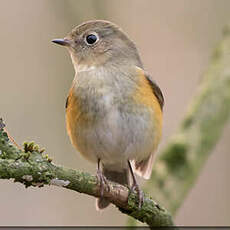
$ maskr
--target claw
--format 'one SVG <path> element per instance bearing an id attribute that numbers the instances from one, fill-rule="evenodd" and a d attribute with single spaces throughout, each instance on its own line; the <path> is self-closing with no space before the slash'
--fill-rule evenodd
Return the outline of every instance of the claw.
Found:
<path id="1" fill-rule="evenodd" d="M 98 182 L 100 185 L 100 197 L 102 198 L 104 194 L 105 189 L 109 190 L 108 191 L 110 190 L 107 179 L 106 178 L 103 174 L 103 173 L 100 168 L 100 160 L 98 160 L 98 167 L 97 174 L 96 174 Z M 106 184 L 106 189 L 105 187 Z"/>
<path id="2" fill-rule="evenodd" d="M 99 170 L 97 170 L 97 176 L 96 174 L 98 181 L 98 182 L 100 185 L 100 197 L 103 197 L 105 188 L 105 185 L 108 185 L 108 183 L 105 177 L 101 171 Z"/>
<path id="3" fill-rule="evenodd" d="M 142 191 L 137 183 L 135 176 L 133 172 L 131 164 L 129 160 L 128 161 L 128 165 L 130 169 L 131 174 L 133 179 L 133 184 L 131 188 L 131 192 L 137 192 L 138 198 L 138 207 L 140 210 L 144 202 L 144 195 Z"/>
<path id="4" fill-rule="evenodd" d="M 144 195 L 142 191 L 137 183 L 133 183 L 132 187 L 131 188 L 131 192 L 135 193 L 136 192 L 137 192 L 138 198 L 138 207 L 140 210 L 144 202 Z"/>

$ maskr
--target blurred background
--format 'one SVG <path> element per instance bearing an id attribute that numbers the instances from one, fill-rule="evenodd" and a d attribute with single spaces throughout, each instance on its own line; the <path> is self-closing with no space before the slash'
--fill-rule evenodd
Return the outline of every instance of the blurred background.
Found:
<path id="1" fill-rule="evenodd" d="M 104 19 L 112 21 L 122 27 L 135 42 L 138 47 L 146 70 L 153 76 L 160 86 L 165 96 L 164 122 L 163 139 L 159 149 L 164 147 L 168 139 L 176 129 L 186 110 L 187 106 L 194 94 L 201 77 L 207 68 L 213 49 L 221 38 L 223 26 L 230 22 L 230 0 L 163 0 L 109 0 L 19 0 L 0 0 L 0 115 L 6 122 L 8 130 L 18 143 L 28 140 L 33 140 L 41 146 L 45 147 L 50 157 L 54 159 L 55 163 L 80 170 L 95 173 L 96 166 L 83 159 L 72 147 L 68 138 L 65 128 L 65 102 L 74 74 L 68 51 L 49 42 L 54 38 L 64 37 L 73 27 L 87 20 L 94 19 Z M 125 225 L 128 218 L 111 205 L 105 212 L 96 212 L 95 207 L 95 198 L 57 187 L 47 186 L 41 189 L 35 188 L 26 189 L 23 185 L 0 179 L 0 225 L 116 225 Z M 229 168 L 230 156 L 229 152 L 230 144 L 229 140 L 230 124 L 225 129 L 224 134 L 204 168 L 196 184 L 177 214 L 175 221 L 177 225 L 230 225 L 230 193 Z"/>

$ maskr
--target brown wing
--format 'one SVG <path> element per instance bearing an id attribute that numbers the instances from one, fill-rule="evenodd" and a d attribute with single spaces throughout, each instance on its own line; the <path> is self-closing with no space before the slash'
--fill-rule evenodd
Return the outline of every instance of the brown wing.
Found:
<path id="1" fill-rule="evenodd" d="M 159 103 L 162 110 L 163 110 L 164 102 L 164 98 L 161 90 L 158 85 L 157 85 L 155 81 L 151 80 L 151 77 L 147 74 L 145 74 L 146 79 L 148 80 L 149 84 L 151 87 L 154 94 L 158 100 Z"/>
<path id="2" fill-rule="evenodd" d="M 66 110 L 68 106 L 68 103 L 69 95 L 66 100 L 65 107 Z"/>

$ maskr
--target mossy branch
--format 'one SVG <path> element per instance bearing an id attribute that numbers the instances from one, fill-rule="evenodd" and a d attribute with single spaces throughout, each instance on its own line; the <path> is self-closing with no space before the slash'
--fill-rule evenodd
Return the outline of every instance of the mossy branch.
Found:
<path id="1" fill-rule="evenodd" d="M 201 83 L 199 86 L 197 93 L 189 107 L 187 112 L 177 132 L 172 136 L 167 145 L 159 155 L 158 159 L 154 168 L 151 179 L 146 186 L 146 191 L 154 190 L 154 197 L 166 207 L 174 215 L 183 202 L 187 194 L 199 175 L 204 164 L 218 140 L 230 116 L 230 30 L 227 26 L 224 31 L 224 37 L 216 49 L 212 57 L 208 69 L 204 75 Z"/>
<path id="2" fill-rule="evenodd" d="M 66 168 L 53 164 L 51 159 L 36 145 L 33 142 L 24 144 L 24 149 L 22 150 L 16 147 L 10 140 L 1 120 L 0 121 L 0 179 L 14 179 L 14 182 L 18 182 L 23 183 L 26 187 L 33 186 L 41 187 L 45 185 L 54 185 L 73 190 L 82 193 L 97 197 L 100 197 L 100 185 L 99 185 L 96 177 L 89 174 Z M 173 225 L 170 214 L 162 207 L 150 198 L 146 197 L 144 199 L 144 203 L 141 209 L 138 208 L 138 199 L 137 194 L 131 193 L 127 187 L 112 182 L 108 182 L 108 186 L 104 192 L 104 196 L 117 206 L 121 212 L 133 217 L 138 220 L 151 226 L 171 226 Z"/>

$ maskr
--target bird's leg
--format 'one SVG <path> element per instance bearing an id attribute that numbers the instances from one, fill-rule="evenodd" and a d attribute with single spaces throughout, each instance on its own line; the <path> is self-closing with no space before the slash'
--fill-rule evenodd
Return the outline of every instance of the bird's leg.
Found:
<path id="1" fill-rule="evenodd" d="M 98 182 L 100 185 L 100 197 L 103 197 L 104 193 L 105 185 L 108 185 L 108 183 L 104 175 L 103 174 L 102 170 L 100 166 L 100 159 L 98 159 L 98 163 L 97 176 L 96 174 L 98 181 Z"/>
<path id="2" fill-rule="evenodd" d="M 136 180 L 131 164 L 129 159 L 128 161 L 128 164 L 131 174 L 133 181 L 133 183 L 131 187 L 131 192 L 132 192 L 136 191 L 138 195 L 138 205 L 140 209 L 142 205 L 144 200 L 144 196 L 142 191 L 139 186 Z"/>

